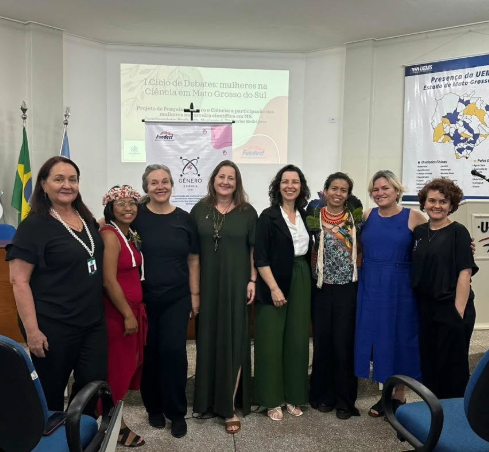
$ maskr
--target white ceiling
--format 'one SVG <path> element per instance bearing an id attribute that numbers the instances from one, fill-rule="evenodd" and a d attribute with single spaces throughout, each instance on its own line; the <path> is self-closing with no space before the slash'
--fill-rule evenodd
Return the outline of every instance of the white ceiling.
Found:
<path id="1" fill-rule="evenodd" d="M 303 52 L 330 48 L 349 42 L 372 38 L 377 39 L 466 24 L 476 23 L 489 20 L 489 0 L 273 0 L 41 0 L 0 0 L 0 16 L 25 22 L 31 21 L 63 29 L 68 33 L 106 43 L 114 43 L 175 46 L 216 49 L 235 49 Z"/>

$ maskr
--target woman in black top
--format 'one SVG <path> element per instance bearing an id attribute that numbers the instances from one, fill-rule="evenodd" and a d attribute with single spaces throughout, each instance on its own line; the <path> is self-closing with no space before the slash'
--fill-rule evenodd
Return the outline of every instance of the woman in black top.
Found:
<path id="1" fill-rule="evenodd" d="M 175 437 L 183 437 L 187 431 L 187 426 L 184 418 L 187 411 L 186 389 L 187 371 L 186 334 L 190 313 L 193 317 L 198 313 L 200 301 L 199 290 L 199 250 L 197 234 L 189 214 L 170 203 L 173 186 L 171 171 L 164 165 L 153 164 L 147 167 L 142 177 L 144 192 L 148 194 L 143 200 L 132 227 L 141 237 L 141 248 L 144 258 L 143 300 L 146 305 L 148 324 L 147 344 L 145 348 L 141 388 L 141 393 L 151 426 L 162 429 L 165 425 L 165 416 L 172 421 L 171 432 Z"/>
<path id="2" fill-rule="evenodd" d="M 10 263 L 10 277 L 21 322 L 21 329 L 30 351 L 33 363 L 40 378 L 50 411 L 64 411 L 64 393 L 70 374 L 74 371 L 74 382 L 70 399 L 90 381 L 106 379 L 107 367 L 107 337 L 102 300 L 102 270 L 103 242 L 98 233 L 98 225 L 79 194 L 79 169 L 74 162 L 63 157 L 52 157 L 40 168 L 31 202 L 31 211 L 25 220 L 21 222 L 13 241 L 7 248 L 7 259 Z M 85 412 L 95 414 L 95 404 L 89 403 Z"/>
<path id="3" fill-rule="evenodd" d="M 454 183 L 447 179 L 435 179 L 425 185 L 418 195 L 421 209 L 429 215 L 429 222 L 414 228 L 414 240 L 412 285 L 420 304 L 420 328 L 419 332 L 421 367 L 423 383 L 439 398 L 450 398 L 463 397 L 469 377 L 468 355 L 470 340 L 475 322 L 474 294 L 471 288 L 471 277 L 479 270 L 472 255 L 470 234 L 464 226 L 449 219 L 448 215 L 456 211 L 463 196 L 462 190 Z"/>

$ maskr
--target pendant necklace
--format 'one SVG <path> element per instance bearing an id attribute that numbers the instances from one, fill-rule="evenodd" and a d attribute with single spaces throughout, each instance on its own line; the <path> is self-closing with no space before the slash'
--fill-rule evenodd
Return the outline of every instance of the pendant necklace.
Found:
<path id="1" fill-rule="evenodd" d="M 431 241 L 436 235 L 439 231 L 440 230 L 436 230 L 432 236 L 430 238 L 430 228 L 428 228 L 428 241 L 431 242 Z"/>
<path id="2" fill-rule="evenodd" d="M 430 237 L 430 232 L 431 230 L 429 224 L 428 225 L 428 242 L 432 242 L 431 241 L 441 229 L 442 229 L 446 226 L 443 226 L 440 228 L 436 230 L 435 230 L 434 234 Z M 448 222 L 447 223 L 448 225 Z"/>
<path id="3" fill-rule="evenodd" d="M 231 205 L 233 201 L 231 201 L 221 214 L 216 206 L 213 211 L 213 226 L 214 232 L 213 237 L 215 246 L 214 247 L 214 251 L 217 252 L 219 244 L 219 239 L 223 237 L 219 235 L 219 234 L 224 224 L 226 216 Z"/>

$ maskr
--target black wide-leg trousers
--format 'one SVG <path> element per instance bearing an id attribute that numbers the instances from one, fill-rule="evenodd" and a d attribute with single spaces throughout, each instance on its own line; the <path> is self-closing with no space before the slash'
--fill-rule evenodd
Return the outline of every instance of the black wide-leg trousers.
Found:
<path id="1" fill-rule="evenodd" d="M 357 379 L 354 374 L 354 344 L 356 315 L 357 283 L 342 284 L 323 284 L 321 289 L 315 288 L 313 293 L 312 312 L 313 338 L 313 359 L 309 399 L 311 404 L 322 404 L 340 409 L 349 411 L 354 408 L 357 395 Z"/>
<path id="2" fill-rule="evenodd" d="M 459 398 L 463 397 L 470 376 L 468 359 L 470 340 L 474 327 L 476 314 L 473 299 L 468 300 L 463 320 L 460 316 L 455 306 L 455 302 L 439 302 L 423 297 L 420 301 L 420 314 L 419 335 L 421 366 L 423 384 L 427 387 L 440 399 L 451 398 Z"/>
<path id="3" fill-rule="evenodd" d="M 170 302 L 145 296 L 148 322 L 148 334 L 145 348 L 141 386 L 141 394 L 146 411 L 150 414 L 163 414 L 172 421 L 183 419 L 187 412 L 186 386 L 188 366 L 186 344 L 187 327 L 191 310 L 191 298 L 189 294 L 184 297 Z"/>

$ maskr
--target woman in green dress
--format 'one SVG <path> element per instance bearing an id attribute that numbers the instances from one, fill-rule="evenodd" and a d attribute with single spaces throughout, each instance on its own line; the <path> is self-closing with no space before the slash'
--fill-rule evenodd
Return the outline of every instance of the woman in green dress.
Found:
<path id="1" fill-rule="evenodd" d="M 193 207 L 191 215 L 197 227 L 201 254 L 200 296 L 201 300 L 197 338 L 197 359 L 195 385 L 194 413 L 212 412 L 225 419 L 226 432 L 232 434 L 237 433 L 241 427 L 239 418 L 235 415 L 235 399 L 238 391 L 237 405 L 241 406 L 244 417 L 251 412 L 251 367 L 249 327 L 249 305 L 253 302 L 255 295 L 256 271 L 252 260 L 257 216 L 255 209 L 247 202 L 239 169 L 232 161 L 225 160 L 216 167 L 210 177 L 207 196 Z"/>

